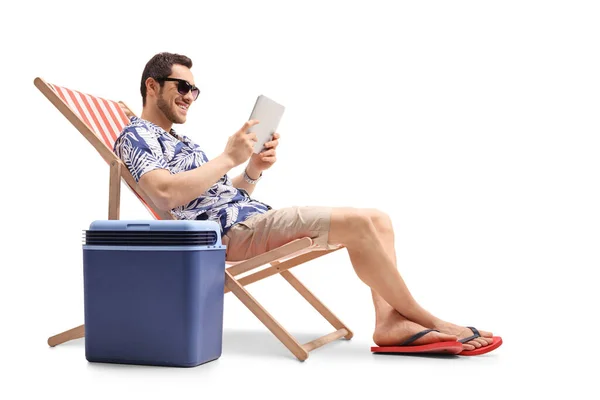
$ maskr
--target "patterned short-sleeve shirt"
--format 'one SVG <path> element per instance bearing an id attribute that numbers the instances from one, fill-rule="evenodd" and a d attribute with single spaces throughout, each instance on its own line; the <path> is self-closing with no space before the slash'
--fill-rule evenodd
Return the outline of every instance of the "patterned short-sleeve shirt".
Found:
<path id="1" fill-rule="evenodd" d="M 173 129 L 168 133 L 160 127 L 150 122 L 137 117 L 130 117 L 130 124 L 126 126 L 117 139 L 114 146 L 114 150 L 117 155 L 124 163 L 137 182 L 145 173 L 157 169 L 165 169 L 174 174 L 200 167 L 209 160 L 201 148 L 186 136 L 178 136 Z M 225 234 L 231 226 L 246 219 L 255 214 L 264 213 L 272 208 L 268 205 L 251 198 L 245 190 L 233 187 L 230 178 L 225 174 L 201 196 L 184 205 L 172 209 L 171 214 L 178 219 L 206 219 L 216 221 L 221 225 L 222 233 Z"/>

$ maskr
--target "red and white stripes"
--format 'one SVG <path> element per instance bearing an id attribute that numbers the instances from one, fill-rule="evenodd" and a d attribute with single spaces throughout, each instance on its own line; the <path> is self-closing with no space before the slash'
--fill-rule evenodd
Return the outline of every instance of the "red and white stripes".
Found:
<path id="1" fill-rule="evenodd" d="M 116 140 L 123 129 L 130 121 L 118 103 L 52 84 L 48 84 L 57 94 L 112 152 Z M 149 206 L 133 188 L 129 187 L 153 216 L 156 219 L 161 219 L 159 215 Z"/>
<path id="2" fill-rule="evenodd" d="M 102 141 L 112 152 L 114 142 L 122 130 L 129 122 L 129 120 L 120 106 L 116 102 L 93 96 L 56 85 L 49 84 L 63 101 L 65 101 L 75 113 Z"/>

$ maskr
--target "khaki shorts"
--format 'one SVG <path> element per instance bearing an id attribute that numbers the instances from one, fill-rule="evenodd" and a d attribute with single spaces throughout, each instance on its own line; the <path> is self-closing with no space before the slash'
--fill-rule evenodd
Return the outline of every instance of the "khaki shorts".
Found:
<path id="1" fill-rule="evenodd" d="M 332 207 L 289 207 L 270 211 L 263 214 L 256 214 L 244 221 L 233 225 L 222 239 L 227 248 L 227 261 L 240 261 L 248 259 L 281 246 L 295 239 L 309 236 L 317 246 L 324 249 L 331 249 L 335 247 L 328 243 L 328 239 Z"/>

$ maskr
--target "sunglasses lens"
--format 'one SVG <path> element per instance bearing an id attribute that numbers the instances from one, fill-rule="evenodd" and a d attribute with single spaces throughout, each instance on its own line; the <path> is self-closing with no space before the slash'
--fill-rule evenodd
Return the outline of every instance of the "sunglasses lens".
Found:
<path id="1" fill-rule="evenodd" d="M 179 81 L 178 84 L 178 91 L 181 95 L 185 95 L 190 91 L 191 87 L 192 86 L 188 83 L 184 81 Z"/>
<path id="2" fill-rule="evenodd" d="M 193 98 L 195 100 L 198 98 L 200 91 L 197 87 L 193 86 L 187 82 L 185 81 L 178 81 L 178 85 L 177 87 L 178 93 L 179 93 L 184 96 L 185 96 L 191 89 Z"/>

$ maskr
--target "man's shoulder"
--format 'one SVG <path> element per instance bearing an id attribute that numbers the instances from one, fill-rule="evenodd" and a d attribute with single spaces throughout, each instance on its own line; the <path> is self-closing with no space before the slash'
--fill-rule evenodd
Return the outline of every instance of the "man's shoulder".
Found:
<path id="1" fill-rule="evenodd" d="M 155 137 L 159 136 L 155 128 L 154 130 L 152 124 L 147 121 L 135 116 L 129 117 L 129 123 L 125 126 L 123 128 L 117 140 L 126 137 L 133 138 L 137 140 L 144 139 L 151 137 Z"/>
<path id="2" fill-rule="evenodd" d="M 129 123 L 123 127 L 118 137 L 116 138 L 113 149 L 114 151 L 118 151 L 122 146 L 135 146 L 135 143 L 139 143 L 146 140 L 151 134 L 151 130 L 146 121 L 137 117 L 133 116 L 129 118 Z"/>
<path id="3" fill-rule="evenodd" d="M 137 128 L 141 128 L 146 130 L 150 130 L 150 128 L 148 122 L 140 118 L 135 116 L 131 116 L 130 118 L 129 116 L 129 122 L 123 129 L 121 133 L 122 134 L 125 132 L 134 132 Z"/>

